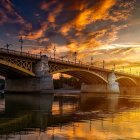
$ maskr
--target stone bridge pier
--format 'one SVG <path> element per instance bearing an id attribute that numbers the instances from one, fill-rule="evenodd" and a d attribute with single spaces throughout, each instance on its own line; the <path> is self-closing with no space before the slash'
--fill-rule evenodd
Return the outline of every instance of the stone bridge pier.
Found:
<path id="1" fill-rule="evenodd" d="M 34 65 L 33 70 L 35 74 L 35 76 L 33 77 L 10 78 L 6 78 L 6 82 L 5 91 L 8 92 L 25 92 L 23 93 L 28 92 L 36 92 L 49 93 L 53 93 L 54 91 L 53 81 L 52 76 L 49 72 L 48 59 L 48 57 L 46 56 L 42 56 L 41 60 L 39 61 Z"/>
<path id="2" fill-rule="evenodd" d="M 81 92 L 94 92 L 99 93 L 97 92 L 102 93 L 106 93 L 104 92 L 109 93 L 107 92 L 112 93 L 119 93 L 120 91 L 119 84 L 116 80 L 116 77 L 114 72 L 113 72 L 109 74 L 108 75 L 107 83 L 103 83 L 91 84 L 87 84 L 83 83 L 81 87 Z"/>
<path id="3" fill-rule="evenodd" d="M 83 83 L 81 87 L 81 92 L 87 92 L 106 93 L 104 92 L 109 93 L 114 93 L 131 94 L 139 94 L 140 92 L 140 79 L 136 78 L 130 76 L 130 77 L 127 76 L 117 75 L 113 72 L 111 73 L 109 73 L 107 77 L 107 82 L 105 83 L 89 84 L 87 84 Z"/>

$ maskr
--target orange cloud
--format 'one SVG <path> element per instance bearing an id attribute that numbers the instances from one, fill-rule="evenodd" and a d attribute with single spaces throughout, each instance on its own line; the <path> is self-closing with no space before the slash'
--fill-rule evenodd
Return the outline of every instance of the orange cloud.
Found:
<path id="1" fill-rule="evenodd" d="M 40 8 L 43 10 L 48 11 L 51 6 L 57 2 L 57 0 L 53 0 L 49 2 L 44 1 L 42 2 Z"/>
<path id="2" fill-rule="evenodd" d="M 63 5 L 61 4 L 57 5 L 57 6 L 53 11 L 49 13 L 48 17 L 48 21 L 51 22 L 53 22 L 54 23 L 56 19 L 56 17 L 62 10 Z"/>
<path id="3" fill-rule="evenodd" d="M 41 23 L 40 27 L 41 28 L 36 31 L 29 32 L 26 36 L 24 36 L 25 39 L 32 40 L 41 39 L 39 40 L 40 42 L 45 40 L 45 42 L 47 38 L 46 37 L 44 38 L 45 33 L 47 29 L 51 26 L 53 26 L 54 29 L 56 25 L 55 26 L 55 21 L 57 16 L 61 11 L 63 6 L 62 4 L 58 4 L 54 9 L 53 11 L 48 14 L 48 18 L 46 19 L 49 21 L 45 21 Z M 56 0 L 53 1 L 52 1 L 49 3 L 43 2 L 41 6 L 41 9 L 47 11 L 50 6 L 57 2 Z"/>
<path id="4" fill-rule="evenodd" d="M 94 22 L 98 20 L 102 20 L 106 19 L 109 14 L 109 10 L 116 4 L 116 0 L 103 0 L 105 1 L 101 1 L 95 5 L 95 6 L 88 9 L 86 9 L 80 13 L 80 15 L 75 19 L 74 23 L 77 28 L 83 29 L 86 25 L 92 23 L 90 22 Z"/>
<path id="5" fill-rule="evenodd" d="M 130 15 L 133 8 L 133 6 L 134 0 L 130 1 L 104 0 L 100 0 L 96 2 L 87 1 L 81 0 L 82 1 L 68 0 L 69 1 L 64 0 L 60 3 L 56 0 L 48 2 L 47 2 L 44 1 L 41 5 L 41 9 L 47 12 L 47 19 L 41 24 L 40 29 L 31 32 L 25 36 L 26 39 L 33 40 L 38 40 L 39 43 L 45 42 L 49 42 L 50 38 L 45 36 L 46 33 L 48 28 L 53 26 L 56 27 L 56 32 L 62 34 L 63 36 L 67 41 L 66 45 L 61 45 L 66 47 L 67 53 L 68 54 L 73 54 L 74 52 L 78 52 L 78 54 L 77 58 L 80 59 L 84 58 L 86 59 L 91 56 L 95 53 L 93 49 L 98 48 L 101 46 L 105 46 L 111 43 L 117 39 L 119 39 L 117 35 L 119 31 L 129 26 L 123 23 L 120 24 L 119 21 L 126 20 Z M 61 18 L 61 14 L 65 12 L 69 12 L 71 11 L 75 13 L 73 14 L 71 18 L 67 20 L 65 16 L 63 17 L 65 22 L 59 23 L 58 24 L 57 17 Z M 109 53 L 112 54 L 110 55 L 116 54 L 122 50 L 115 50 Z M 128 53 L 131 50 L 125 50 L 124 55 Z M 58 51 L 59 55 L 63 55 L 63 51 Z M 53 48 L 50 46 L 45 46 L 44 44 L 44 48 L 48 48 Z M 91 29 L 87 29 L 89 25 L 92 26 Z M 102 52 L 96 52 L 96 54 L 100 54 Z M 101 22 L 103 22 L 102 26 L 100 26 Z M 73 35 L 70 34 L 74 31 Z M 57 47 L 60 44 L 56 44 Z M 51 9 L 51 11 L 48 10 Z M 45 53 L 45 49 L 44 50 Z"/>
<path id="6" fill-rule="evenodd" d="M 111 25 L 104 26 L 103 28 L 99 28 L 95 31 L 91 32 L 85 32 L 84 34 L 83 30 L 87 27 L 86 26 L 92 23 L 94 23 L 93 25 L 97 23 L 98 25 L 97 21 L 100 22 L 109 20 L 113 22 L 117 22 L 121 20 L 126 20 L 130 15 L 131 11 L 133 8 L 133 2 L 135 1 L 125 2 L 119 2 L 115 0 L 103 0 L 105 1 L 101 1 L 89 8 L 87 8 L 87 4 L 81 7 L 83 8 L 78 7 L 74 7 L 75 9 L 79 8 L 80 14 L 77 15 L 72 21 L 68 22 L 61 27 L 60 30 L 61 33 L 68 38 L 69 38 L 70 42 L 67 46 L 70 50 L 72 52 L 78 51 L 79 58 L 92 55 L 91 51 L 98 47 L 109 44 L 118 39 L 118 36 L 117 35 L 119 31 L 129 26 L 125 25 L 116 25 L 112 23 L 111 24 Z M 76 30 L 76 34 L 80 39 L 73 39 L 69 36 L 69 32 L 71 29 L 75 29 Z M 111 10 L 113 9 L 111 8 L 117 4 L 118 5 L 120 9 L 115 11 Z M 80 55 L 83 53 L 85 55 Z M 88 51 L 87 52 L 87 53 L 84 52 Z"/>
<path id="7" fill-rule="evenodd" d="M 45 22 L 44 21 L 41 25 L 41 28 L 39 30 L 32 32 L 31 32 L 27 35 L 22 36 L 26 39 L 31 40 L 35 40 L 40 38 L 44 36 L 44 34 L 46 31 L 48 27 L 48 24 Z"/>
<path id="8" fill-rule="evenodd" d="M 101 1 L 95 5 L 91 6 L 93 7 L 87 8 L 87 6 L 84 2 L 83 5 L 84 6 L 79 7 L 80 14 L 73 19 L 73 20 L 69 22 L 71 23 L 66 23 L 60 30 L 61 32 L 65 34 L 72 28 L 76 28 L 77 30 L 81 30 L 85 28 L 85 26 L 89 24 L 98 20 L 103 20 L 108 18 L 109 14 L 109 10 L 116 4 L 116 0 L 103 0 L 105 1 Z"/>

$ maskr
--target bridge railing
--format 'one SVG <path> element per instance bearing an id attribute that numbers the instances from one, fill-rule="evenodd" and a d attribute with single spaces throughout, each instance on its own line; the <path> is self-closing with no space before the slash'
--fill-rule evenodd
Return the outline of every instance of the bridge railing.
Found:
<path id="1" fill-rule="evenodd" d="M 86 63 L 79 61 L 80 62 L 76 61 L 72 61 L 63 59 L 57 58 L 48 57 L 49 60 L 60 63 L 69 64 L 78 66 L 83 67 L 89 69 L 87 70 L 94 68 L 95 70 L 95 68 L 99 69 L 103 69 L 107 71 L 112 71 L 112 68 L 103 68 L 103 66 L 99 66 L 98 64 L 98 66 L 94 64 L 95 65 L 88 64 L 90 63 Z M 0 48 L 0 53 L 7 54 L 17 55 L 19 56 L 32 58 L 37 59 L 41 59 L 41 55 L 28 53 L 27 52 L 23 52 L 12 50 L 7 49 L 3 48 Z M 140 76 L 140 73 L 137 74 L 131 73 L 127 71 L 119 71 L 115 69 L 114 71 L 118 73 L 123 74 L 134 76 Z"/>
<path id="2" fill-rule="evenodd" d="M 16 55 L 20 56 L 33 58 L 38 59 L 40 59 L 40 55 L 27 53 L 28 52 L 23 52 L 12 50 L 1 48 L 0 49 L 0 53 L 9 54 Z"/>
<path id="3" fill-rule="evenodd" d="M 48 57 L 49 61 L 52 61 L 65 64 L 70 64 L 76 66 L 83 67 L 89 69 L 93 69 L 91 68 L 98 69 L 102 69 L 104 68 L 100 66 L 100 67 L 95 65 L 87 64 L 89 63 L 84 63 L 80 61 L 79 63 L 78 61 L 76 62 L 74 61 L 64 60 L 57 58 Z M 109 71 L 112 69 L 105 69 L 103 70 Z"/>
<path id="4" fill-rule="evenodd" d="M 135 77 L 140 77 L 140 74 L 132 73 L 131 73 L 127 71 L 121 71 L 116 69 L 114 70 L 111 68 L 102 68 L 104 67 L 100 65 L 100 67 L 98 64 L 98 66 L 94 64 L 95 65 L 87 64 L 89 63 L 77 62 L 72 61 L 56 58 L 48 57 L 49 60 L 52 61 L 60 63 L 69 64 L 71 64 L 75 66 L 78 66 L 86 68 L 89 70 L 93 68 L 94 69 L 104 69 L 106 71 L 113 71 L 119 74 L 122 74 L 123 76 L 123 74 Z"/>
<path id="5" fill-rule="evenodd" d="M 78 65 L 84 65 L 84 63 L 80 63 L 72 61 L 66 60 L 64 60 L 57 58 L 48 57 L 49 60 L 52 61 L 58 62 L 71 64 Z"/>

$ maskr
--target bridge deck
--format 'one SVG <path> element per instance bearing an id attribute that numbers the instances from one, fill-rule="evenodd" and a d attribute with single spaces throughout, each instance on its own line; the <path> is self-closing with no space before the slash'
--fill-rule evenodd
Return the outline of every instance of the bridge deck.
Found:
<path id="1" fill-rule="evenodd" d="M 122 72 L 115 70 L 115 71 L 111 69 L 101 68 L 103 67 L 98 67 L 96 66 L 83 63 L 76 63 L 72 61 L 68 61 L 60 59 L 56 59 L 49 57 L 48 60 L 49 62 L 54 63 L 65 65 L 71 66 L 74 67 L 83 68 L 89 70 L 89 71 L 94 70 L 105 71 L 103 72 L 111 73 L 113 71 L 118 75 L 123 76 L 127 76 L 135 78 L 140 78 L 140 75 L 136 75 L 124 72 Z"/>
<path id="2" fill-rule="evenodd" d="M 76 62 L 76 63 L 72 61 L 67 61 L 65 60 L 48 57 L 48 61 L 52 63 L 55 63 L 65 65 L 79 68 L 83 68 L 89 70 L 89 71 L 92 70 L 97 70 L 109 73 L 113 71 L 112 69 L 108 69 L 100 67 L 94 66 L 96 65 L 91 65 L 83 63 L 80 63 Z M 37 60 L 41 60 L 42 55 L 41 57 L 41 55 L 26 53 L 28 52 L 23 52 L 12 50 L 1 48 L 0 49 L 0 54 L 11 55 L 19 57 L 21 57 Z M 135 78 L 140 78 L 140 75 L 136 75 L 124 72 L 120 72 L 115 70 L 115 73 L 118 75 L 127 76 Z"/>
<path id="3" fill-rule="evenodd" d="M 25 52 L 23 52 L 12 50 L 1 48 L 0 49 L 0 54 L 5 54 L 9 55 L 10 54 L 11 55 L 23 57 L 34 59 L 41 59 L 41 56 L 36 54 L 32 54 Z"/>

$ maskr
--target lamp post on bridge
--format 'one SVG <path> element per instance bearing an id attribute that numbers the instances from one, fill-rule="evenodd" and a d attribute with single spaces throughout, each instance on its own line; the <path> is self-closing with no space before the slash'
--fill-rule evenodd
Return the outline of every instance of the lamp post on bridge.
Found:
<path id="1" fill-rule="evenodd" d="M 124 71 L 124 65 L 123 67 L 123 73 Z"/>
<path id="2" fill-rule="evenodd" d="M 103 59 L 103 70 L 105 66 L 105 61 Z"/>
<path id="3" fill-rule="evenodd" d="M 138 75 L 139 71 L 138 73 L 138 69 L 136 72 L 136 75 Z"/>
<path id="4" fill-rule="evenodd" d="M 114 63 L 113 68 L 114 72 L 115 70 L 116 65 Z"/>
<path id="5" fill-rule="evenodd" d="M 51 40 L 50 39 L 50 43 L 53 48 L 52 47 L 53 52 L 53 56 L 55 60 L 56 52 L 56 47 L 54 43 L 53 44 Z"/>
<path id="6" fill-rule="evenodd" d="M 55 60 L 56 50 L 56 46 L 54 44 L 53 48 L 54 58 Z"/>
<path id="7" fill-rule="evenodd" d="M 91 57 L 91 65 L 93 65 L 93 57 Z"/>
<path id="8" fill-rule="evenodd" d="M 76 65 L 77 56 L 77 52 L 74 52 L 75 63 Z"/>
<path id="9" fill-rule="evenodd" d="M 19 41 L 21 44 L 20 48 L 21 46 L 21 54 L 22 52 L 23 45 L 22 47 L 23 43 L 23 40 L 22 35 L 19 40 Z"/>
<path id="10" fill-rule="evenodd" d="M 9 46 L 12 46 L 12 44 L 7 44 L 3 47 L 6 47 L 7 50 L 9 50 Z"/>
<path id="11" fill-rule="evenodd" d="M 53 47 L 53 54 L 55 60 L 56 52 L 56 47 L 54 41 L 53 42 L 51 38 L 50 37 L 50 42 Z M 55 27 L 53 27 L 53 31 L 52 32 L 54 35 L 54 40 L 57 32 L 55 31 Z M 51 26 L 50 25 L 50 27 L 51 27 Z"/>
<path id="12" fill-rule="evenodd" d="M 67 56 L 61 56 L 61 60 L 63 61 L 63 59 Z"/>
<path id="13" fill-rule="evenodd" d="M 131 73 L 131 67 L 130 69 L 130 75 Z"/>
<path id="14" fill-rule="evenodd" d="M 42 52 L 40 50 L 40 56 L 42 56 Z"/>

